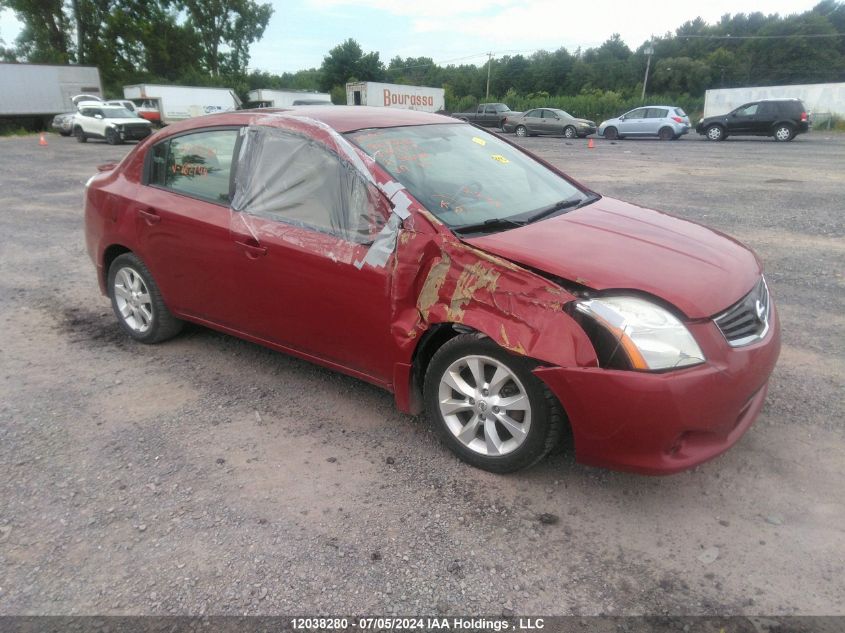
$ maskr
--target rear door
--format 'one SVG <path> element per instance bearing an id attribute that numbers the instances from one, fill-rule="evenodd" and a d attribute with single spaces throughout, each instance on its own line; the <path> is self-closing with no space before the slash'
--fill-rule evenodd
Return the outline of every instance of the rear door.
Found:
<path id="1" fill-rule="evenodd" d="M 144 180 L 133 199 L 127 201 L 127 208 L 135 217 L 139 255 L 151 271 L 171 309 L 207 321 L 233 327 L 238 327 L 241 316 L 234 294 L 233 266 L 236 253 L 230 234 L 230 205 L 232 160 L 239 138 L 240 127 L 224 127 L 197 131 L 167 138 L 153 146 L 148 152 Z"/>
<path id="2" fill-rule="evenodd" d="M 778 104 L 770 102 L 761 102 L 755 115 L 752 129 L 753 133 L 761 135 L 767 135 L 771 133 L 772 127 L 779 117 L 779 113 Z"/>
<path id="3" fill-rule="evenodd" d="M 530 133 L 535 134 L 541 131 L 543 122 L 542 117 L 542 113 L 540 109 L 536 109 L 526 112 L 523 118 L 522 123 Z"/>
<path id="4" fill-rule="evenodd" d="M 665 120 L 668 116 L 669 110 L 665 108 L 648 108 L 643 123 L 643 134 L 652 135 L 656 136 L 659 132 L 660 128 L 667 124 Z"/>

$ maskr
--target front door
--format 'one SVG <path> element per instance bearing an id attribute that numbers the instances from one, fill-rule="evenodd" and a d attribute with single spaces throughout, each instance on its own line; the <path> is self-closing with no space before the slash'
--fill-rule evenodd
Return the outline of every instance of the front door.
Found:
<path id="1" fill-rule="evenodd" d="M 625 120 L 618 123 L 619 133 L 623 135 L 635 136 L 643 134 L 646 124 L 646 118 L 647 108 L 638 108 L 625 114 Z"/>
<path id="2" fill-rule="evenodd" d="M 232 226 L 232 244 L 238 255 L 234 270 L 247 333 L 313 357 L 349 368 L 387 384 L 392 379 L 392 361 L 390 329 L 390 288 L 388 267 L 356 266 L 365 257 L 372 241 L 387 219 L 388 205 L 379 193 L 333 153 L 317 144 L 277 130 L 257 142 L 249 141 L 247 151 L 262 151 L 252 163 L 252 178 L 237 194 Z"/>
<path id="3" fill-rule="evenodd" d="M 756 117 L 759 105 L 755 103 L 740 107 L 731 114 L 728 118 L 728 130 L 729 134 L 753 134 L 756 121 Z"/>

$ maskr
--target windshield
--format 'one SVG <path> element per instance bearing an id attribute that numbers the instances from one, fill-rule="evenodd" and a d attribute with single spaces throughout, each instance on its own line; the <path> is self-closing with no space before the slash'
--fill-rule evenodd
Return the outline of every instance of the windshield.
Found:
<path id="1" fill-rule="evenodd" d="M 125 108 L 121 107 L 112 107 L 108 108 L 103 108 L 102 111 L 104 118 L 116 119 L 121 118 L 134 118 L 137 116 Z"/>
<path id="2" fill-rule="evenodd" d="M 347 135 L 352 140 L 411 192 L 415 198 L 449 227 L 457 229 L 490 223 L 490 230 L 500 230 L 507 227 L 495 224 L 499 220 L 518 222 L 532 221 L 534 215 L 547 210 L 563 201 L 580 203 L 592 200 L 592 195 L 582 191 L 566 180 L 497 137 L 472 126 L 458 123 L 362 130 Z"/>

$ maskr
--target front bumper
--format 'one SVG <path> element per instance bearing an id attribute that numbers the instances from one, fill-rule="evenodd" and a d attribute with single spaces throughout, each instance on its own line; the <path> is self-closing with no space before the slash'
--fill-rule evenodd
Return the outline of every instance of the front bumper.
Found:
<path id="1" fill-rule="evenodd" d="M 763 406 L 769 379 L 780 352 L 780 330 L 778 317 L 773 304 L 770 319 L 770 331 L 762 341 L 742 348 L 730 348 L 712 321 L 696 323 L 688 326 L 709 360 L 704 364 L 681 370 L 657 373 L 588 368 L 542 367 L 534 372 L 559 399 L 569 419 L 574 438 L 576 460 L 585 464 L 646 474 L 669 474 L 688 469 L 719 455 L 736 443 L 754 421 Z"/>
<path id="2" fill-rule="evenodd" d="M 143 126 L 145 127 L 131 128 L 124 128 L 119 131 L 120 137 L 123 140 L 142 140 L 151 134 L 151 130 L 149 126 Z"/>
<path id="3" fill-rule="evenodd" d="M 585 136 L 596 133 L 597 129 L 595 126 L 583 126 L 577 128 L 578 134 L 582 136 Z"/>

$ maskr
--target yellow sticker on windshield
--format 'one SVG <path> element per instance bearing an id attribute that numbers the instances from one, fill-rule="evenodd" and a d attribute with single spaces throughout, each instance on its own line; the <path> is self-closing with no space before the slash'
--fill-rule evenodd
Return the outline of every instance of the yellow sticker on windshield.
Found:
<path id="1" fill-rule="evenodd" d="M 508 159 L 503 156 L 498 154 L 493 154 L 495 155 L 491 155 L 491 158 L 503 164 L 506 164 L 510 162 Z"/>
<path id="2" fill-rule="evenodd" d="M 486 141 L 483 139 L 478 137 L 474 137 L 473 136 L 472 141 L 482 146 L 486 146 Z"/>

